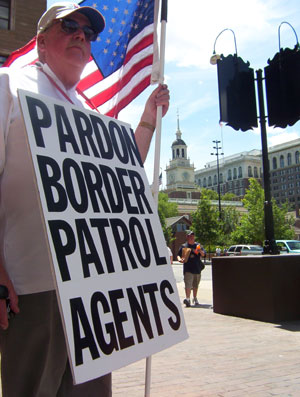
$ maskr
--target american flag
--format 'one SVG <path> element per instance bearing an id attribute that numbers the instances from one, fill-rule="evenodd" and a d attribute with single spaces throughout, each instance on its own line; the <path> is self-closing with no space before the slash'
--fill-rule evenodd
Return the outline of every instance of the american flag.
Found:
<path id="1" fill-rule="evenodd" d="M 78 87 L 93 103 L 102 114 L 117 118 L 119 112 L 141 93 L 149 84 L 157 82 L 159 78 L 159 67 L 157 37 L 157 27 L 159 0 L 85 0 L 80 3 L 81 6 L 90 6 L 98 9 L 105 18 L 106 24 L 105 28 L 96 41 L 92 43 L 92 57 L 83 72 Z M 22 48 L 12 53 L 3 66 L 7 66 L 15 68 L 22 67 L 37 60 L 36 40 L 34 38 Z"/>

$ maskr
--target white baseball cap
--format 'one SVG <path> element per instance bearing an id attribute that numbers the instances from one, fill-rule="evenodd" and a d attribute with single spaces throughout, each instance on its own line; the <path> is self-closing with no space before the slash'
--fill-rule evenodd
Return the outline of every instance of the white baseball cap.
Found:
<path id="1" fill-rule="evenodd" d="M 51 24 L 53 20 L 63 18 L 75 12 L 78 12 L 85 15 L 89 20 L 93 29 L 98 33 L 102 32 L 105 26 L 105 20 L 103 16 L 99 11 L 92 7 L 86 6 L 80 7 L 77 3 L 64 2 L 60 2 L 54 4 L 43 14 L 38 23 L 37 30 L 37 34 L 42 32 Z"/>

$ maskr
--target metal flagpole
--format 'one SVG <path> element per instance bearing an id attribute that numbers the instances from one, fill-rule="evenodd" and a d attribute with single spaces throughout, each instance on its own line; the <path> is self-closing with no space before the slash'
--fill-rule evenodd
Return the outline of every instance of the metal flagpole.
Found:
<path id="1" fill-rule="evenodd" d="M 162 115 L 162 105 L 157 108 L 156 128 L 155 147 L 154 163 L 153 182 L 152 186 L 154 199 L 157 208 L 158 204 L 159 180 L 160 158 L 161 137 Z M 161 11 L 161 26 L 160 49 L 159 82 L 161 85 L 164 80 L 164 74 L 165 52 L 166 33 L 167 13 L 167 0 L 162 0 Z M 145 388 L 145 397 L 150 397 L 151 370 L 151 361 L 152 357 L 150 356 L 146 358 Z"/>

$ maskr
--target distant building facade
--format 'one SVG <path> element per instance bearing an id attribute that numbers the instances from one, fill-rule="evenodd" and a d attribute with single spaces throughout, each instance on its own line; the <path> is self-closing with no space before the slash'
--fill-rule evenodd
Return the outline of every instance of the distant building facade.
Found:
<path id="1" fill-rule="evenodd" d="M 292 209 L 299 208 L 300 204 L 300 139 L 291 141 L 268 148 L 269 157 L 271 192 L 278 205 L 288 201 Z M 254 150 L 244 152 L 219 159 L 220 187 L 220 192 L 223 194 L 230 192 L 242 198 L 249 186 L 249 178 L 255 178 L 263 185 L 262 159 L 261 150 Z M 218 186 L 217 175 L 217 161 L 213 161 L 206 164 L 204 168 L 195 171 L 195 183 L 201 188 L 205 188 L 217 191 Z"/>
<path id="2" fill-rule="evenodd" d="M 47 4 L 47 0 L 0 0 L 0 66 L 3 64 L 12 51 L 14 51 L 22 47 L 34 37 L 35 37 L 36 33 L 37 22 L 46 9 Z"/>
<path id="3" fill-rule="evenodd" d="M 171 148 L 172 152 L 172 158 L 166 168 L 166 180 L 167 178 L 166 188 L 164 191 L 171 198 L 182 198 L 195 199 L 200 198 L 200 190 L 195 183 L 195 169 L 187 155 L 187 146 L 182 138 L 182 134 L 179 125 L 179 117 L 177 123 L 176 140 L 172 144 Z"/>
<path id="4" fill-rule="evenodd" d="M 298 209 L 300 206 L 300 138 L 292 141 L 271 147 L 269 151 L 270 179 L 271 183 L 271 193 L 278 205 L 288 201 L 292 209 Z"/>
<path id="5" fill-rule="evenodd" d="M 257 178 L 261 183 L 262 176 L 261 152 L 258 150 L 253 150 L 248 152 L 243 152 L 230 156 L 222 158 L 219 158 L 219 174 L 220 192 L 222 195 L 229 192 L 234 194 L 240 198 L 244 197 L 246 189 L 249 187 L 249 178 Z M 195 183 L 201 188 L 212 189 L 210 190 L 218 191 L 217 161 L 213 161 L 207 163 L 203 169 L 197 170 L 195 172 Z"/>

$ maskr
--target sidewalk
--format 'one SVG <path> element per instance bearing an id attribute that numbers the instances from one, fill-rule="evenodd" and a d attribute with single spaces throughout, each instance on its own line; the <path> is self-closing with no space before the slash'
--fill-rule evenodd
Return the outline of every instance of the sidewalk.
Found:
<path id="1" fill-rule="evenodd" d="M 249 396 L 261 397 L 270 396 L 300 396 L 300 330 L 300 321 L 281 324 L 266 323 L 215 314 L 212 309 L 212 288 L 211 281 L 201 281 L 198 295 L 200 307 L 183 308 L 188 332 L 190 336 L 187 340 L 157 354 L 152 357 L 151 397 L 169 397 L 180 396 L 197 397 L 222 396 L 231 397 L 238 396 L 242 397 Z M 144 397 L 145 359 L 113 373 L 113 396 Z M 182 301 L 184 297 L 184 283 L 178 283 L 178 290 Z"/>

